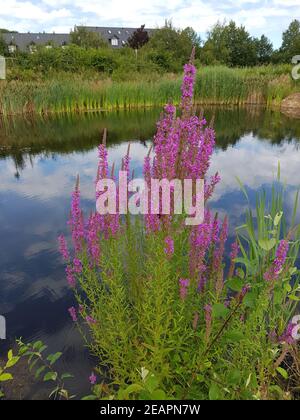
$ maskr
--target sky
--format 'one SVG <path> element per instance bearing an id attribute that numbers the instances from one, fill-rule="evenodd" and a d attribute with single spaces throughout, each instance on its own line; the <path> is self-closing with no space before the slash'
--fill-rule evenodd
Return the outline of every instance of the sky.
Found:
<path id="1" fill-rule="evenodd" d="M 12 0 L 0 0 L 0 27 L 21 32 L 45 32 L 68 33 L 75 25 L 137 27 L 144 23 L 148 28 L 162 26 L 166 19 L 171 19 L 175 27 L 182 28 L 191 26 L 205 39 L 206 32 L 218 21 L 234 19 L 238 24 L 243 24 L 252 36 L 259 36 L 264 33 L 271 39 L 276 47 L 280 47 L 282 33 L 293 19 L 300 19 L 300 0 L 150 0 Z"/>

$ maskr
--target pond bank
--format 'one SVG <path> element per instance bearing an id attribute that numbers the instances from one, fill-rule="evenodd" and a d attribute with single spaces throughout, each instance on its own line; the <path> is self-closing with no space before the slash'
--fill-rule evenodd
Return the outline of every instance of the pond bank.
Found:
<path id="1" fill-rule="evenodd" d="M 91 111 L 107 111 L 125 109 L 149 108 L 157 106 L 161 107 L 171 99 L 176 106 L 180 101 L 180 90 L 181 76 L 164 76 L 158 81 L 141 80 L 121 82 L 93 79 L 87 80 L 81 75 L 64 75 L 38 81 L 4 81 L 0 83 L 0 115 L 43 115 L 61 113 L 75 113 Z M 299 83 L 292 80 L 290 73 L 286 69 L 285 73 L 276 72 L 273 68 L 235 69 L 215 66 L 202 68 L 199 73 L 195 87 L 195 103 L 199 105 L 259 105 L 271 108 L 279 108 L 283 100 L 290 95 L 300 91 Z"/>

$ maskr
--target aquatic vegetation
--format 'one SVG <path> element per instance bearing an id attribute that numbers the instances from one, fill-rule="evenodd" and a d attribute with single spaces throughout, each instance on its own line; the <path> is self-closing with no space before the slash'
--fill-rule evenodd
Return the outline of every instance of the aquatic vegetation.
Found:
<path id="1" fill-rule="evenodd" d="M 141 73 L 138 78 L 131 80 L 127 71 L 127 79 L 123 81 L 112 80 L 107 76 L 99 82 L 99 73 L 94 73 L 91 78 L 84 74 L 56 74 L 40 80 L 22 80 L 0 81 L 0 114 L 8 116 L 17 114 L 36 115 L 48 115 L 54 113 L 73 113 L 90 111 L 143 108 L 154 106 L 163 106 L 171 97 L 175 105 L 180 104 L 180 77 L 171 74 L 162 76 L 158 79 L 154 77 L 149 79 Z M 228 68 L 224 66 L 207 66 L 199 69 L 195 87 L 194 101 L 198 104 L 240 105 L 257 104 L 271 107 L 280 105 L 281 101 L 290 94 L 299 90 L 299 83 L 291 78 L 291 66 L 269 66 L 253 68 Z"/>
<path id="2" fill-rule="evenodd" d="M 72 252 L 67 251 L 65 240 L 60 236 L 60 248 L 67 265 L 68 282 L 73 289 L 78 307 L 69 309 L 72 319 L 82 332 L 82 323 L 89 329 L 90 337 L 86 337 L 90 350 L 97 357 L 98 363 L 94 371 L 110 386 L 94 388 L 93 398 L 155 399 L 160 398 L 195 399 L 288 399 L 294 396 L 290 384 L 299 380 L 297 365 L 298 352 L 293 333 L 292 319 L 299 299 L 299 273 L 296 264 L 299 253 L 300 229 L 295 224 L 297 196 L 292 226 L 287 230 L 283 209 L 284 191 L 274 187 L 270 208 L 263 192 L 257 199 L 256 216 L 249 209 L 245 224 L 238 229 L 236 238 L 231 246 L 229 271 L 226 267 L 226 247 L 228 243 L 228 217 L 221 219 L 209 209 L 209 199 L 221 177 L 217 174 L 208 179 L 207 174 L 215 142 L 215 132 L 202 115 L 197 116 L 192 108 L 196 70 L 192 61 L 185 68 L 178 114 L 174 103 L 166 105 L 157 127 L 153 150 L 144 159 L 144 178 L 148 184 L 151 177 L 173 179 L 204 179 L 206 209 L 202 223 L 196 226 L 185 226 L 184 215 L 175 214 L 174 210 L 168 215 L 160 210 L 158 214 L 136 216 L 113 214 L 91 213 L 86 220 L 80 208 L 80 183 L 78 179 L 73 193 L 69 225 L 71 230 Z M 108 168 L 105 131 L 103 144 L 99 146 L 99 163 L 96 181 L 105 177 L 115 179 L 115 167 Z M 130 179 L 130 147 L 120 165 Z M 91 384 L 96 384 L 95 376 L 91 374 Z"/>

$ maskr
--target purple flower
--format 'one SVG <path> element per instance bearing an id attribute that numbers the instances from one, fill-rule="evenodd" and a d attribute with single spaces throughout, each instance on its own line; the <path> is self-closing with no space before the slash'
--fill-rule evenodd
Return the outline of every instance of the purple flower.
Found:
<path id="1" fill-rule="evenodd" d="M 81 261 L 77 258 L 74 258 L 73 263 L 73 272 L 79 274 L 81 273 L 83 268 L 82 265 Z"/>
<path id="2" fill-rule="evenodd" d="M 251 287 L 248 283 L 247 285 L 244 286 L 238 296 L 239 301 L 241 302 L 245 299 L 244 298 L 249 291 L 250 291 Z"/>
<path id="3" fill-rule="evenodd" d="M 184 75 L 183 82 L 181 90 L 182 90 L 182 96 L 181 107 L 185 112 L 189 112 L 193 104 L 193 96 L 196 70 L 195 66 L 191 63 L 184 65 Z"/>
<path id="4" fill-rule="evenodd" d="M 268 281 L 276 280 L 279 276 L 282 270 L 286 260 L 287 255 L 289 248 L 289 244 L 287 240 L 281 240 L 279 245 L 276 251 L 276 257 L 268 271 L 264 274 L 264 278 L 267 282 Z"/>
<path id="5" fill-rule="evenodd" d="M 296 341 L 293 337 L 293 331 L 294 327 L 298 324 L 294 324 L 291 322 L 290 321 L 285 331 L 278 339 L 279 342 L 281 343 L 292 344 Z"/>
<path id="6" fill-rule="evenodd" d="M 180 291 L 180 296 L 181 300 L 185 300 L 185 299 L 187 295 L 188 289 L 190 282 L 190 280 L 189 279 L 185 279 L 181 278 L 179 279 Z"/>
<path id="7" fill-rule="evenodd" d="M 64 236 L 62 235 L 61 234 L 58 238 L 60 250 L 60 252 L 62 256 L 65 261 L 69 261 L 70 257 L 67 246 L 66 240 Z"/>
<path id="8" fill-rule="evenodd" d="M 93 371 L 89 377 L 89 380 L 91 385 L 95 385 L 97 381 L 97 378 L 95 374 L 94 373 Z"/>
<path id="9" fill-rule="evenodd" d="M 66 273 L 67 281 L 70 287 L 74 288 L 76 285 L 76 280 L 74 275 L 73 270 L 71 266 L 67 266 L 66 269 Z"/>
<path id="10" fill-rule="evenodd" d="M 82 241 L 84 238 L 84 226 L 82 214 L 80 207 L 80 195 L 79 186 L 76 186 L 76 190 L 72 193 L 71 212 L 71 217 L 69 221 L 69 225 L 71 226 L 73 245 L 74 243 L 75 252 L 80 252 L 82 248 Z"/>
<path id="11" fill-rule="evenodd" d="M 97 322 L 94 318 L 90 316 L 86 316 L 86 320 L 89 325 L 95 325 Z"/>
<path id="12" fill-rule="evenodd" d="M 77 320 L 77 312 L 75 308 L 76 307 L 70 307 L 68 310 L 69 313 L 73 321 L 73 322 L 77 322 L 78 318 Z"/>

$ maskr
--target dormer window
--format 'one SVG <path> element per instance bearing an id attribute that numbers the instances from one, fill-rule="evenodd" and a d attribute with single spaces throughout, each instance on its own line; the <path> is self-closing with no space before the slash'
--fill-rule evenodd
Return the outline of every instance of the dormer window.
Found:
<path id="1" fill-rule="evenodd" d="M 10 44 L 12 45 L 8 45 L 8 51 L 10 54 L 14 54 L 15 53 L 17 49 L 16 45 Z"/>
<path id="2" fill-rule="evenodd" d="M 112 40 L 111 38 L 111 45 L 114 46 L 118 46 L 119 44 L 119 42 L 117 38 L 113 38 Z"/>
<path id="3" fill-rule="evenodd" d="M 29 48 L 29 52 L 32 54 L 36 52 L 37 50 L 37 48 L 35 44 L 33 43 L 31 43 L 28 48 Z"/>

